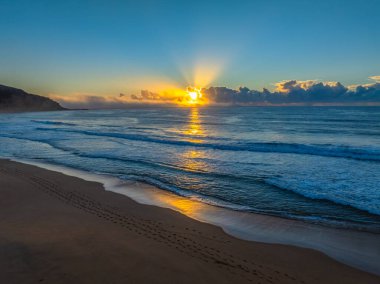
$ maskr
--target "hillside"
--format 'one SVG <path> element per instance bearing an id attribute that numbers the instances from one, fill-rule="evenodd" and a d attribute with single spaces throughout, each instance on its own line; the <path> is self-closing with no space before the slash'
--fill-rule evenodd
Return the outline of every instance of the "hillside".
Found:
<path id="1" fill-rule="evenodd" d="M 65 109 L 56 102 L 46 97 L 41 96 L 28 93 L 20 89 L 2 85 L 0 85 L 0 112 L 12 112 L 35 111 L 44 111 L 63 110 Z"/>

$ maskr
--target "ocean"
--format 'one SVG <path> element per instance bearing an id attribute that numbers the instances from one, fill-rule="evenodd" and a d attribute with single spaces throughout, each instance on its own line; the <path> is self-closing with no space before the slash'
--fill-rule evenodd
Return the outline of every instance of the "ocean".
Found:
<path id="1" fill-rule="evenodd" d="M 275 216 L 335 227 L 380 233 L 380 107 L 210 107 L 175 108 L 153 107 L 118 110 L 89 110 L 12 114 L 0 114 L 0 157 L 31 160 L 60 165 L 93 173 L 112 176 L 127 181 L 140 181 L 184 197 L 227 209 Z"/>

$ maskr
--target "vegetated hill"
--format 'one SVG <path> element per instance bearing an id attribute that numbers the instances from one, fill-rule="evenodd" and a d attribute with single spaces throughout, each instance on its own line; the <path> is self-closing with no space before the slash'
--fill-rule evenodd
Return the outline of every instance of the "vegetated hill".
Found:
<path id="1" fill-rule="evenodd" d="M 0 112 L 12 112 L 35 111 L 43 111 L 64 110 L 64 108 L 58 103 L 46 97 L 41 96 L 28 93 L 20 89 L 2 85 L 0 85 Z"/>

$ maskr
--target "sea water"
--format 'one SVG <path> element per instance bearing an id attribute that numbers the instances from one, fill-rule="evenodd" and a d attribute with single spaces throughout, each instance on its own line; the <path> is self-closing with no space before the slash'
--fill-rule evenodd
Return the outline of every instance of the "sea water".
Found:
<path id="1" fill-rule="evenodd" d="M 0 114 L 0 157 L 36 160 L 105 175 L 117 177 L 123 180 L 144 182 L 181 196 L 228 209 L 276 216 L 336 227 L 342 227 L 380 233 L 380 107 L 203 107 L 183 108 L 153 107 L 118 110 L 70 111 L 12 114 Z"/>

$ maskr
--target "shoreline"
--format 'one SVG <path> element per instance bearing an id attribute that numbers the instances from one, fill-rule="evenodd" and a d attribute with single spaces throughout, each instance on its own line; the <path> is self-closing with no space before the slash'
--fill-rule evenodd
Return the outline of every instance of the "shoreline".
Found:
<path id="1" fill-rule="evenodd" d="M 174 194 L 140 182 L 124 181 L 117 178 L 83 171 L 57 165 L 27 160 L 10 159 L 17 162 L 28 164 L 67 175 L 90 181 L 101 183 L 105 190 L 121 194 L 141 204 L 151 205 L 174 210 L 193 219 L 220 227 L 224 232 L 234 237 L 244 240 L 269 244 L 281 244 L 317 250 L 329 256 L 338 261 L 364 271 L 380 275 L 380 247 L 378 243 L 379 235 L 377 234 L 346 229 L 326 227 L 301 221 L 251 213 L 245 213 L 217 207 L 183 197 Z"/>

